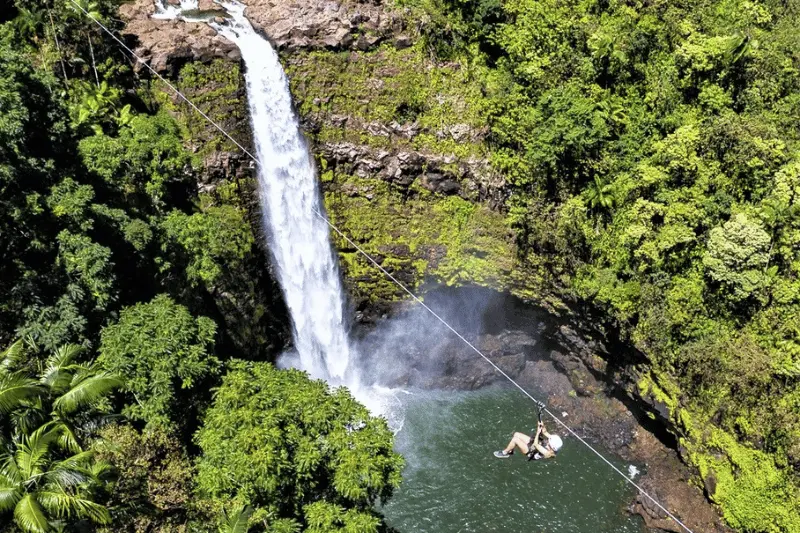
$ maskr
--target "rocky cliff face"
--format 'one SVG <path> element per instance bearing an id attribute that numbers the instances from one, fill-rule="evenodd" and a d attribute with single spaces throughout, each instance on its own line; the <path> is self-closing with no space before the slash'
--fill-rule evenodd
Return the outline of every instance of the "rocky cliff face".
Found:
<path id="1" fill-rule="evenodd" d="M 365 50 L 387 41 L 401 47 L 409 45 L 411 41 L 405 32 L 404 19 L 400 14 L 388 9 L 380 3 L 327 0 L 304 0 L 292 2 L 273 0 L 245 0 L 246 13 L 256 29 L 264 33 L 277 48 L 290 51 L 317 49 L 342 50 L 352 49 Z M 187 61 L 209 61 L 214 58 L 237 60 L 239 56 L 238 49 L 205 24 L 189 23 L 179 20 L 169 21 L 151 18 L 158 10 L 155 0 L 137 0 L 120 7 L 120 16 L 126 24 L 126 32 L 137 40 L 137 53 L 151 64 L 157 71 L 174 73 L 174 68 Z M 213 0 L 199 0 L 198 15 L 224 18 L 224 13 Z M 180 5 L 179 0 L 166 0 L 166 4 Z"/>
<path id="2" fill-rule="evenodd" d="M 701 492 L 685 483 L 691 474 L 672 451 L 641 427 L 623 403 L 608 396 L 614 390 L 641 415 L 641 405 L 662 424 L 670 423 L 666 408 L 636 372 L 641 359 L 631 353 L 631 365 L 608 368 L 607 354 L 616 347 L 553 293 L 558 282 L 543 266 L 520 261 L 506 211 L 508 187 L 491 162 L 494 155 L 486 142 L 488 113 L 480 104 L 469 64 L 435 62 L 414 38 L 414 27 L 405 14 L 379 3 L 297 0 L 291 3 L 263 0 L 244 0 L 249 18 L 280 50 L 302 122 L 317 158 L 328 211 L 334 223 L 410 289 L 424 289 L 426 285 L 478 285 L 513 294 L 550 312 L 530 319 L 547 326 L 540 332 L 519 328 L 478 339 L 479 345 L 511 375 L 523 382 L 548 376 L 552 404 L 570 414 L 578 427 L 597 428 L 598 439 L 631 459 L 649 463 L 648 484 L 671 487 L 660 496 L 698 531 L 723 531 L 716 514 L 704 502 Z M 157 70 L 171 76 L 183 90 L 246 147 L 251 144 L 238 51 L 204 24 L 150 19 L 155 10 L 153 0 L 137 0 L 120 8 L 128 38 L 136 43 L 137 52 Z M 211 188 L 233 181 L 246 183 L 253 166 L 213 129 L 180 101 L 164 95 L 164 100 L 186 126 L 188 141 L 206 164 L 199 186 Z M 346 241 L 335 242 L 359 321 L 370 327 L 405 294 L 367 262 Z M 497 377 L 472 355 L 451 346 L 439 350 L 442 365 L 460 369 L 458 375 L 444 373 L 428 386 L 471 388 L 490 383 Z M 232 318 L 261 313 L 258 304 L 227 290 L 217 298 Z M 653 526 L 669 532 L 676 529 L 644 498 L 634 508 Z M 413 382 L 415 365 L 424 364 L 426 351 L 420 349 L 418 359 L 407 364 L 411 373 L 393 377 L 400 382 Z M 546 350 L 532 348 L 542 334 L 550 342 Z M 200 9 L 212 10 L 217 6 L 201 1 Z M 254 229 L 258 232 L 257 213 L 254 207 Z M 242 340 L 253 332 L 241 331 Z"/>

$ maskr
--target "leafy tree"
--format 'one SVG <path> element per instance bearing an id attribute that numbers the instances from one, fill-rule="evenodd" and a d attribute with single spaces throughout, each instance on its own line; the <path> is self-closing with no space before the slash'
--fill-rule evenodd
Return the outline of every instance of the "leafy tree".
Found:
<path id="1" fill-rule="evenodd" d="M 242 210 L 232 205 L 211 206 L 201 212 L 188 215 L 176 210 L 170 212 L 164 220 L 163 227 L 169 243 L 174 245 L 165 247 L 174 250 L 175 260 L 185 265 L 185 276 L 192 285 L 202 283 L 211 288 L 226 270 L 234 269 L 241 265 L 242 260 L 250 254 L 253 244 L 253 237 Z"/>
<path id="2" fill-rule="evenodd" d="M 188 402 L 196 403 L 196 398 L 180 398 L 179 390 L 198 390 L 205 380 L 219 373 L 220 361 L 212 354 L 216 325 L 207 317 L 194 318 L 188 310 L 165 295 L 159 295 L 149 302 L 137 304 L 123 310 L 117 323 L 108 326 L 102 331 L 99 361 L 108 369 L 125 377 L 127 389 L 135 400 L 124 411 L 128 416 L 147 422 L 148 427 L 172 427 L 184 423 L 187 419 Z"/>
<path id="3" fill-rule="evenodd" d="M 330 391 L 324 382 L 310 380 L 305 373 L 295 370 L 277 370 L 271 364 L 234 361 L 231 365 L 195 438 L 203 453 L 198 463 L 197 483 L 199 492 L 223 504 L 251 505 L 255 508 L 254 521 L 265 520 L 272 529 L 289 528 L 292 521 L 314 528 L 342 522 L 347 530 L 376 531 L 380 522 L 372 510 L 375 502 L 387 500 L 399 483 L 402 460 L 392 449 L 392 435 L 384 419 L 373 417 L 342 388 Z"/>
<path id="4" fill-rule="evenodd" d="M 770 237 L 759 224 L 740 213 L 720 227 L 712 229 L 709 235 L 708 251 L 702 260 L 711 278 L 730 287 L 734 298 L 741 300 L 753 296 L 766 287 L 768 280 L 766 270 Z"/>
<path id="5" fill-rule="evenodd" d="M 175 201 L 170 193 L 184 192 L 191 175 L 187 170 L 191 168 L 191 157 L 184 147 L 178 126 L 173 118 L 163 112 L 153 116 L 138 115 L 131 118 L 120 128 L 118 136 L 96 135 L 84 138 L 80 143 L 80 151 L 87 168 L 96 174 L 110 186 L 120 191 L 131 206 L 145 210 L 155 209 L 159 211 L 163 210 L 168 201 Z"/>
<path id="6" fill-rule="evenodd" d="M 197 522 L 209 520 L 203 515 L 202 504 L 192 495 L 192 476 L 194 468 L 181 442 L 173 435 L 158 427 L 142 433 L 127 425 L 114 425 L 105 427 L 100 433 L 96 448 L 96 459 L 114 465 L 114 474 L 107 489 L 108 503 L 112 521 L 103 531 L 112 533 L 116 531 L 174 533 L 204 530 Z"/>

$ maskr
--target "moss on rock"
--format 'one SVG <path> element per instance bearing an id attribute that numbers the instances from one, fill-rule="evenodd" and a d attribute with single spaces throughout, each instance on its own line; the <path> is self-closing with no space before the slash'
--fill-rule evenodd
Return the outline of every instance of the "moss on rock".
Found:
<path id="1" fill-rule="evenodd" d="M 189 62 L 180 69 L 178 76 L 174 83 L 175 87 L 211 119 L 218 124 L 242 145 L 250 146 L 249 116 L 244 89 L 243 77 L 238 64 L 220 59 L 216 59 L 208 63 Z M 163 83 L 159 81 L 153 81 L 152 91 L 156 101 L 175 116 L 181 124 L 187 144 L 201 158 L 216 151 L 238 151 L 240 149 L 207 120 Z"/>
<path id="2" fill-rule="evenodd" d="M 487 156 L 488 150 L 483 142 L 489 109 L 488 101 L 484 98 L 470 66 L 457 62 L 439 64 L 428 61 L 421 43 L 400 51 L 387 44 L 371 51 L 336 52 L 324 51 L 296 53 L 287 58 L 286 67 L 291 83 L 291 89 L 301 115 L 315 118 L 319 128 L 315 138 L 321 142 L 349 141 L 376 147 L 422 150 L 437 154 L 447 154 L 462 158 Z M 413 125 L 413 134 L 393 138 L 376 126 L 394 124 L 400 127 Z"/>
<path id="3" fill-rule="evenodd" d="M 434 194 L 415 184 L 408 190 L 377 180 L 341 174 L 329 169 L 324 175 L 329 182 L 325 196 L 326 207 L 333 223 L 366 252 L 376 258 L 381 266 L 412 290 L 427 280 L 449 285 L 476 284 L 529 296 L 543 282 L 536 275 L 518 268 L 513 236 L 503 215 L 483 205 L 467 201 L 457 196 L 445 196 Z M 334 234 L 334 243 L 340 254 L 343 270 L 356 298 L 371 301 L 394 300 L 407 295 L 381 273 L 342 237 Z"/>
<path id="4" fill-rule="evenodd" d="M 682 439 L 682 443 L 689 451 L 690 459 L 698 468 L 709 498 L 720 506 L 722 513 L 729 525 L 741 531 L 762 531 L 772 533 L 791 531 L 800 531 L 800 509 L 796 506 L 787 506 L 785 502 L 799 502 L 800 493 L 791 482 L 787 473 L 775 464 L 774 456 L 759 450 L 755 450 L 743 445 L 732 435 L 716 427 L 709 421 L 693 420 L 684 409 L 682 413 L 682 421 L 692 438 Z"/>

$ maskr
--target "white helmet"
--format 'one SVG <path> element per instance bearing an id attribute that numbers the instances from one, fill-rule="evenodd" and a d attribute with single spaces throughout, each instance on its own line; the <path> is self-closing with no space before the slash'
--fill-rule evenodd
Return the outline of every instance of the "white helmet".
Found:
<path id="1" fill-rule="evenodd" d="M 562 439 L 557 435 L 550 435 L 548 439 L 548 445 L 554 452 L 558 452 L 563 445 Z"/>

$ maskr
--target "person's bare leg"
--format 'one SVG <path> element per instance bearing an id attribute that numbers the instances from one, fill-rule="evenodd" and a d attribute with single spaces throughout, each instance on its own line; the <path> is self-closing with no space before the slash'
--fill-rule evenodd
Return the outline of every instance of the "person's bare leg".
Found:
<path id="1" fill-rule="evenodd" d="M 528 435 L 520 432 L 516 432 L 507 446 L 502 452 L 511 453 L 515 447 L 519 447 L 519 448 L 523 454 L 527 454 L 529 452 L 528 443 L 530 439 Z"/>

